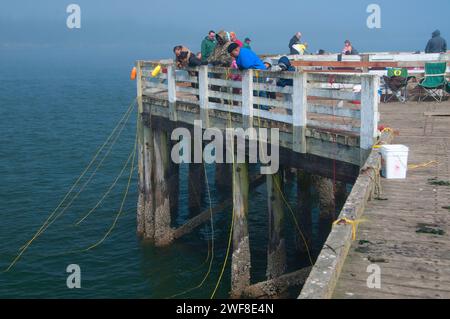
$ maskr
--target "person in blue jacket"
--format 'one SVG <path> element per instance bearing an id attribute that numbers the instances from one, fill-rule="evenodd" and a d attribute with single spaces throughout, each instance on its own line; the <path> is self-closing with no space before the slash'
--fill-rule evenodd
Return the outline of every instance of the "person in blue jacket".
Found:
<path id="1" fill-rule="evenodd" d="M 240 70 L 253 69 L 266 70 L 266 67 L 259 57 L 255 53 L 249 49 L 239 47 L 239 45 L 235 43 L 231 43 L 228 48 L 228 52 L 232 57 L 236 59 L 236 63 Z"/>

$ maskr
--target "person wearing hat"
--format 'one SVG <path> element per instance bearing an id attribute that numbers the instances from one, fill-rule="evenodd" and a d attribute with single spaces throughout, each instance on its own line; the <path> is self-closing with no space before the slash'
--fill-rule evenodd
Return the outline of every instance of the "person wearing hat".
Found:
<path id="1" fill-rule="evenodd" d="M 241 48 L 237 43 L 231 43 L 228 47 L 228 52 L 232 58 L 236 59 L 236 63 L 240 70 L 254 69 L 265 70 L 267 69 L 263 62 L 261 60 L 254 52 L 250 50 L 245 48 Z"/>
<path id="2" fill-rule="evenodd" d="M 247 37 L 248 38 L 245 38 L 243 46 L 244 48 L 252 50 L 251 49 L 251 44 L 250 46 L 251 42 L 251 39 Z"/>
<path id="3" fill-rule="evenodd" d="M 230 44 L 232 44 L 229 32 L 224 31 L 222 30 L 216 34 L 216 40 L 217 42 L 213 52 L 207 59 L 208 63 L 214 66 L 225 67 L 230 67 L 233 60 L 227 50 Z"/>

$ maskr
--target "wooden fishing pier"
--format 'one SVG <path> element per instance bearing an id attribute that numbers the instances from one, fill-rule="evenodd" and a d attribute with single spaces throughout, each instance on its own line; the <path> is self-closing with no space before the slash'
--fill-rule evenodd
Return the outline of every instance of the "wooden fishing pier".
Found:
<path id="1" fill-rule="evenodd" d="M 298 201 L 303 201 L 309 183 L 314 183 L 320 194 L 320 206 L 332 217 L 337 183 L 357 183 L 341 213 L 353 219 L 360 215 L 379 178 L 379 157 L 372 147 L 377 143 L 388 143 L 392 138 L 391 132 L 378 132 L 380 75 L 369 72 L 380 67 L 380 62 L 372 62 L 370 57 L 362 56 L 362 63 L 353 65 L 351 72 L 323 70 L 320 61 L 304 63 L 296 57 L 291 57 L 298 70 L 294 72 L 276 72 L 251 70 L 241 71 L 206 66 L 177 70 L 171 61 L 137 61 L 137 93 L 139 109 L 138 129 L 139 167 L 139 198 L 137 214 L 138 235 L 158 246 L 166 246 L 209 221 L 212 215 L 228 209 L 233 218 L 231 262 L 231 297 L 272 298 L 282 296 L 288 287 L 303 287 L 301 298 L 330 298 L 351 243 L 351 226 L 343 225 L 334 226 L 327 242 L 343 243 L 343 247 L 336 247 L 329 256 L 325 245 L 314 267 L 306 267 L 286 274 L 286 247 L 284 237 L 284 203 L 283 186 L 286 171 L 296 171 L 299 191 Z M 249 143 L 256 140 L 259 148 L 279 146 L 279 171 L 273 174 L 250 176 L 248 147 L 243 148 L 247 158 L 242 162 L 237 161 L 239 146 L 231 145 L 224 146 L 225 153 L 233 157 L 233 164 L 215 164 L 215 187 L 231 194 L 228 198 L 214 207 L 199 213 L 178 228 L 171 226 L 178 199 L 179 167 L 171 159 L 173 145 L 181 141 L 170 138 L 176 128 L 182 128 L 194 135 L 212 127 L 224 133 L 227 129 L 279 129 L 279 141 L 264 139 L 259 135 L 247 134 L 244 139 Z M 250 188 L 266 182 L 269 231 L 267 246 L 267 280 L 258 284 L 251 281 L 250 242 L 247 219 Z M 194 187 L 204 183 L 204 163 L 193 161 L 189 166 L 189 205 L 194 207 L 198 197 Z M 297 211 L 307 251 L 310 239 L 311 212 Z M 290 79 L 294 85 L 282 87 L 275 85 L 278 79 Z M 318 271 L 329 271 L 329 275 L 315 279 Z M 202 151 L 205 147 L 206 141 L 198 142 Z M 153 72 L 159 65 L 162 71 L 157 74 Z M 350 209 L 352 214 L 357 210 L 357 216 L 345 213 Z"/>

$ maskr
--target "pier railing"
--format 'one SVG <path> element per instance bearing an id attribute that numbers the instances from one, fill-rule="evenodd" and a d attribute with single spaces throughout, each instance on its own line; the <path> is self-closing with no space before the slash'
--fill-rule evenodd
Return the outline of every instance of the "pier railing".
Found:
<path id="1" fill-rule="evenodd" d="M 219 68 L 206 66 L 177 70 L 173 64 L 169 63 L 138 61 L 138 79 L 142 94 L 167 99 L 169 103 L 169 118 L 176 120 L 176 106 L 178 102 L 187 102 L 199 108 L 200 119 L 209 126 L 210 109 L 242 115 L 243 127 L 258 126 L 258 120 L 268 120 L 283 123 L 292 126 L 293 140 L 292 145 L 293 151 L 306 153 L 305 128 L 311 128 L 317 131 L 337 132 L 359 138 L 359 148 L 370 149 L 377 135 L 379 92 L 380 81 L 377 75 L 351 73 L 345 74 L 297 72 L 277 72 L 254 70 L 241 71 L 227 68 Z M 159 64 L 162 72 L 151 74 Z M 280 81 L 289 81 L 288 85 L 280 86 Z"/>
<path id="2" fill-rule="evenodd" d="M 362 53 L 358 55 L 325 54 L 323 55 L 293 55 L 289 57 L 293 64 L 300 69 L 312 72 L 338 72 L 338 68 L 342 72 L 368 72 L 372 74 L 383 75 L 387 74 L 386 68 L 407 68 L 410 74 L 423 74 L 425 64 L 429 62 L 448 62 L 447 73 L 450 73 L 450 53 L 435 53 L 431 54 L 403 52 L 378 52 L 376 53 Z M 275 62 L 282 56 L 269 56 Z"/>

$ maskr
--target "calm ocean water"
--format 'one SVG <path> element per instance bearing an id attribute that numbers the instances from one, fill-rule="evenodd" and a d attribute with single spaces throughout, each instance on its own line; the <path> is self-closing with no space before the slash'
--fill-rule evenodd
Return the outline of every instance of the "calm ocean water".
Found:
<path id="1" fill-rule="evenodd" d="M 226 251 L 231 210 L 216 217 L 214 237 L 207 225 L 169 247 L 157 249 L 141 243 L 136 236 L 137 173 L 134 172 L 124 211 L 112 232 L 101 245 L 87 252 L 80 252 L 101 240 L 112 224 L 118 212 L 127 183 L 128 168 L 103 204 L 80 226 L 73 225 L 94 206 L 116 178 L 134 147 L 136 110 L 134 110 L 119 139 L 91 182 L 73 203 L 42 235 L 37 238 L 9 272 L 0 272 L 0 298 L 168 298 L 188 290 L 179 298 L 209 298 L 217 282 Z M 18 253 L 21 246 L 32 238 L 90 161 L 99 146 L 104 142 L 135 96 L 135 83 L 129 80 L 129 70 L 133 64 L 104 65 L 93 63 L 71 67 L 61 63 L 56 65 L 41 63 L 9 63 L 2 59 L 0 66 L 0 269 L 5 270 Z M 254 280 L 264 280 L 267 227 L 265 185 L 252 192 L 249 216 Z M 290 269 L 308 264 L 306 256 L 299 256 L 292 247 L 294 240 L 293 221 L 287 216 Z M 181 166 L 180 211 L 173 225 L 180 225 L 189 215 L 185 205 L 187 198 L 186 179 L 187 167 Z M 81 268 L 82 289 L 69 290 L 66 286 L 66 266 L 77 263 Z M 312 198 L 314 220 L 315 248 L 320 247 L 324 237 L 318 233 L 318 212 L 316 200 Z M 229 263 L 216 297 L 226 297 L 230 287 Z M 208 270 L 211 238 L 214 238 L 214 256 L 212 270 L 203 286 L 192 290 L 201 282 Z M 296 182 L 285 186 L 291 206 L 295 207 Z M 213 204 L 221 197 L 214 190 L 214 170 L 208 167 Z M 208 208 L 209 202 L 204 198 L 203 208 Z"/>

